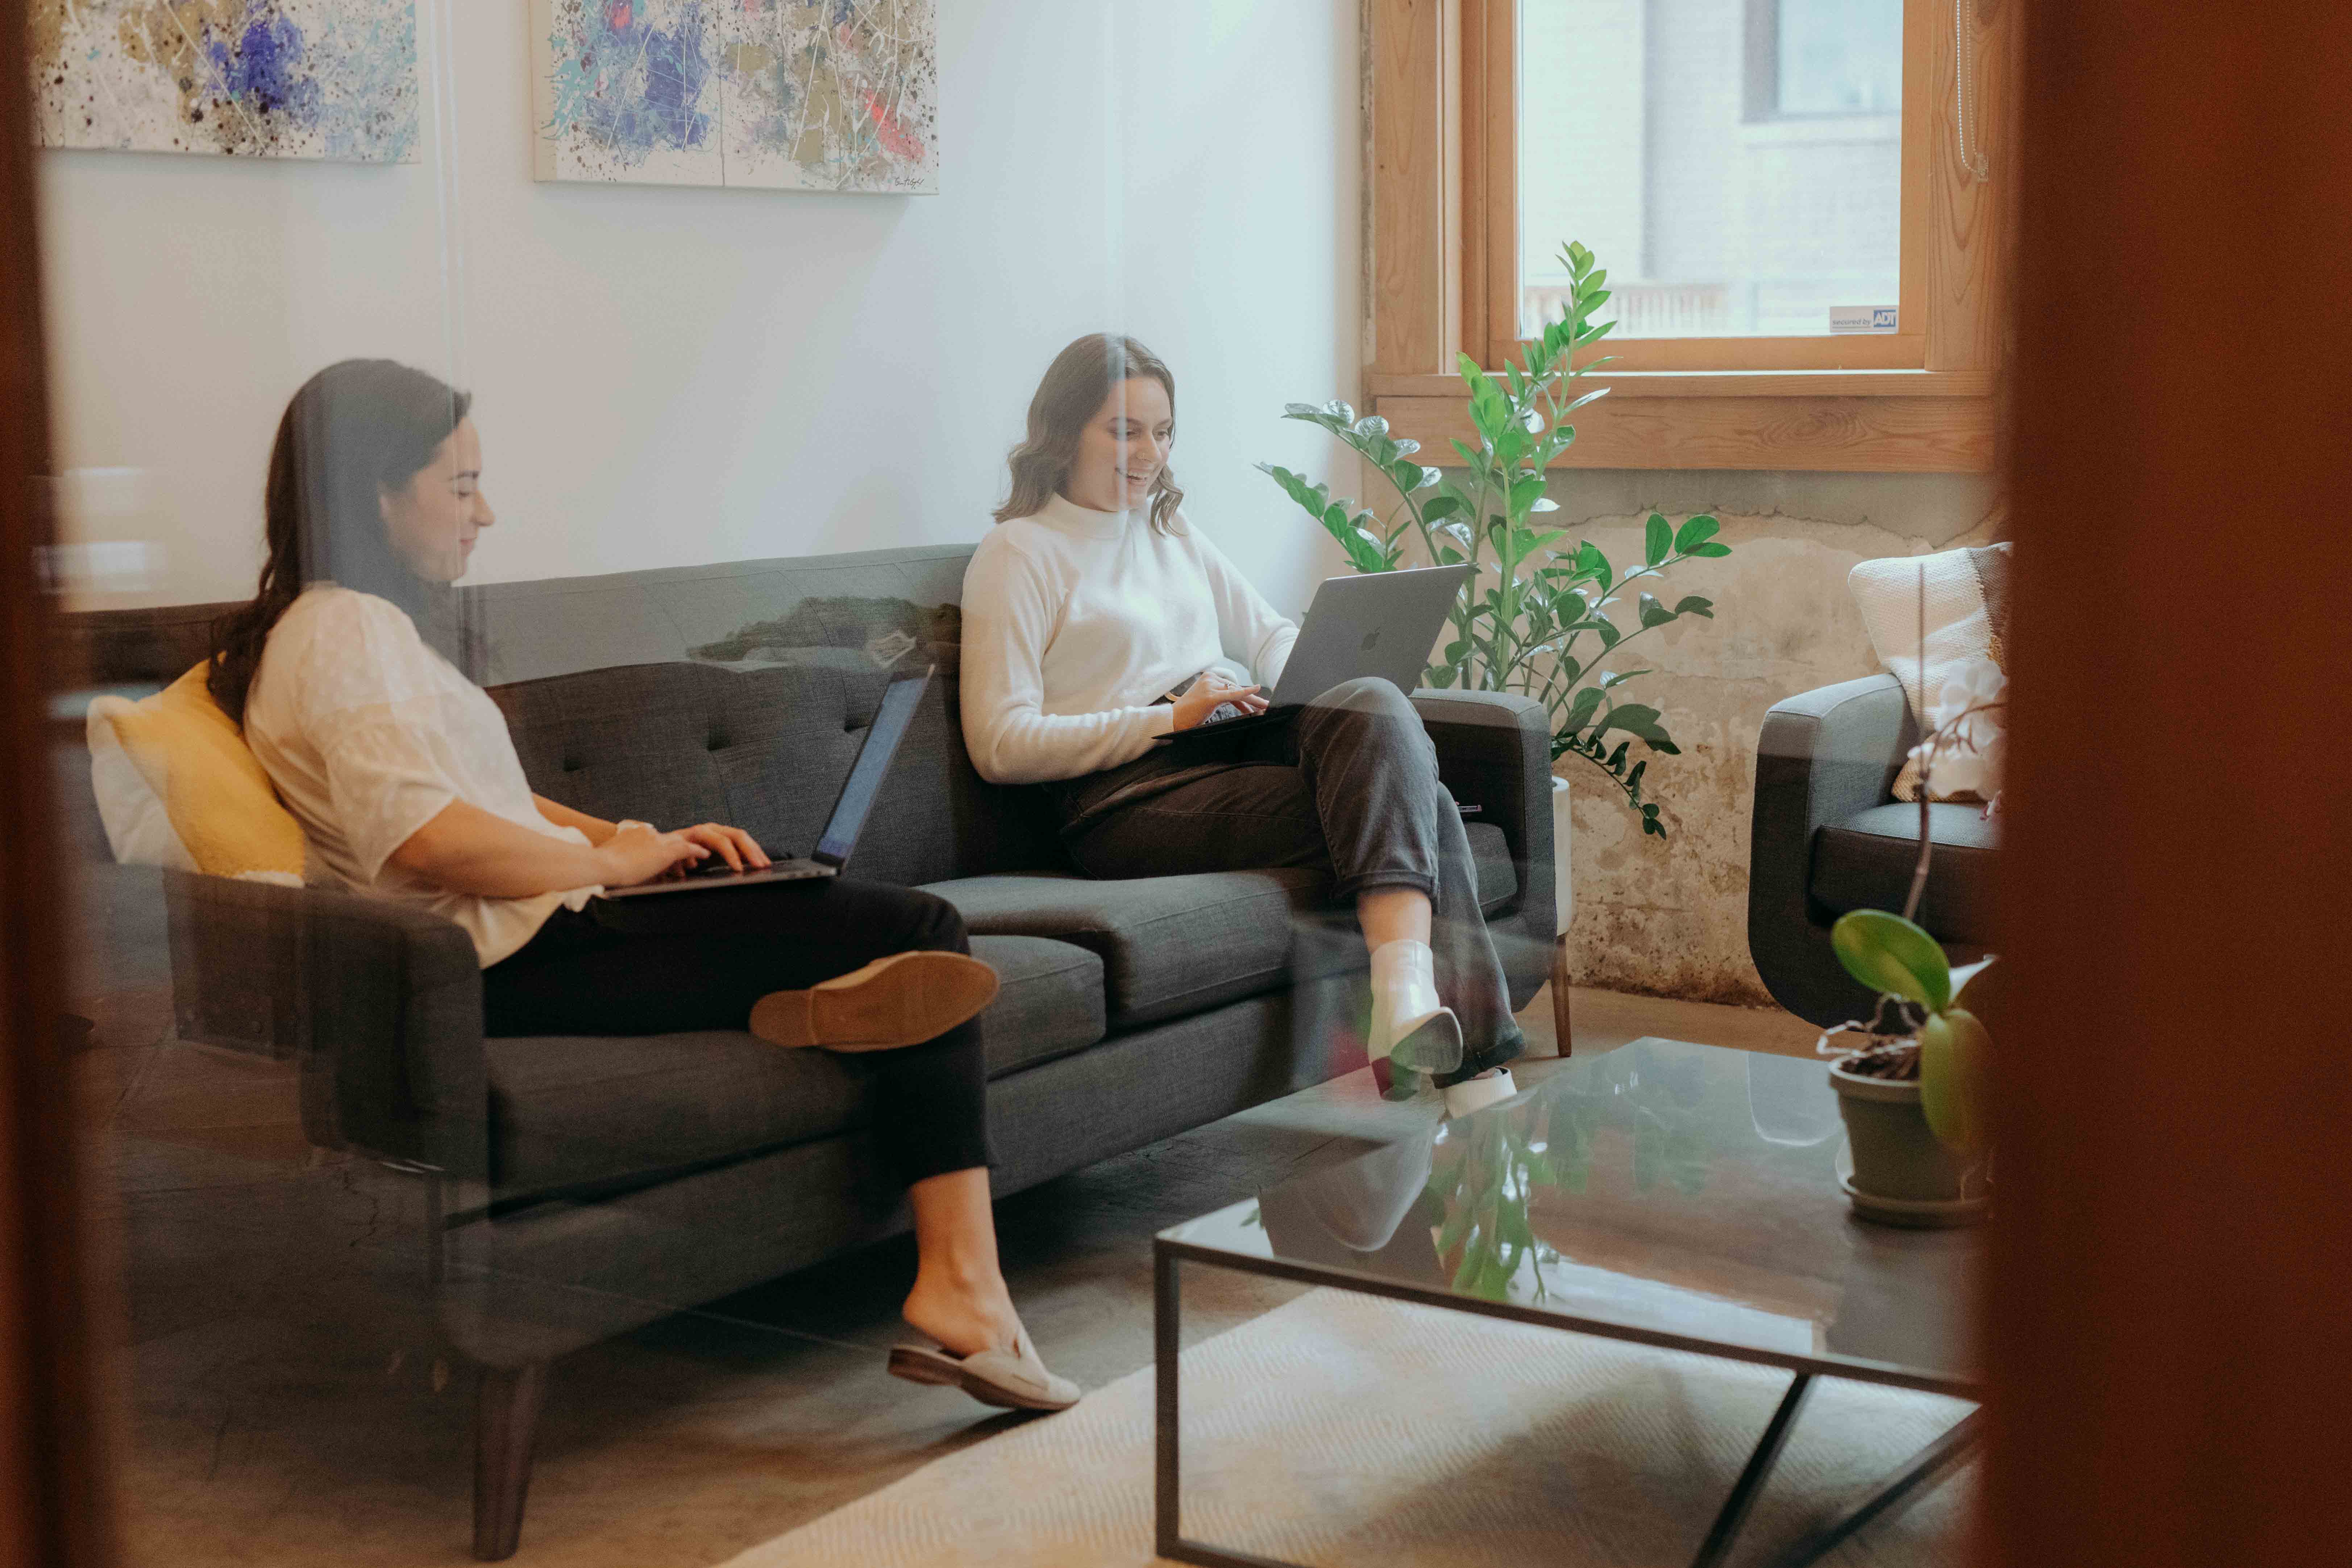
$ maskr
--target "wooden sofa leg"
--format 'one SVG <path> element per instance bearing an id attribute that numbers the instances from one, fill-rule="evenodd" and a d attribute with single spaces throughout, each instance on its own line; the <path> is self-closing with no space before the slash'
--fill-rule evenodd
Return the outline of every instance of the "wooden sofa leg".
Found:
<path id="1" fill-rule="evenodd" d="M 517 1369 L 484 1368 L 480 1373 L 476 1416 L 475 1517 L 474 1556 L 482 1562 L 504 1561 L 517 1552 L 532 1462 L 536 1431 L 546 1388 L 549 1363 L 536 1361 Z"/>
<path id="2" fill-rule="evenodd" d="M 1573 1055 L 1573 1047 L 1567 939 L 1565 934 L 1556 937 L 1550 968 L 1549 984 L 1558 1055 L 1563 1058 Z"/>

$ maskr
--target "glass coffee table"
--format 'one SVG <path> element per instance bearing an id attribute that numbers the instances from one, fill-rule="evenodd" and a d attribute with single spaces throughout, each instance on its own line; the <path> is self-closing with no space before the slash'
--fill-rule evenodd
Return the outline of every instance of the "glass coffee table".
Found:
<path id="1" fill-rule="evenodd" d="M 1254 1274 L 1783 1369 L 1792 1381 L 1696 1552 L 1696 1568 L 1724 1563 L 1819 1378 L 1830 1376 L 1978 1400 L 1982 1384 L 1969 1326 L 1981 1230 L 1906 1230 L 1854 1219 L 1840 1186 L 1844 1140 L 1824 1063 L 1651 1038 L 1608 1052 L 1523 1068 L 1528 1086 L 1515 1100 L 1291 1178 L 1258 1196 L 1162 1232 L 1155 1238 L 1158 1553 L 1188 1563 L 1290 1568 L 1182 1537 L 1180 1436 L 1181 1268 L 1189 1265 Z M 1773 1568 L 1809 1564 L 1945 1474 L 1979 1438 L 1982 1412 L 1971 1412 L 1844 1513 L 1781 1548 Z"/>

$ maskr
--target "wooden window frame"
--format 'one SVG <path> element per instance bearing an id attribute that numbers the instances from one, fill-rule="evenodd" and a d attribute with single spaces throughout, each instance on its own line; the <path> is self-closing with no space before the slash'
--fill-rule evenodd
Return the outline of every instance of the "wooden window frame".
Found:
<path id="1" fill-rule="evenodd" d="M 1583 423 L 1559 467 L 1987 472 L 1996 458 L 1996 380 L 2004 349 L 2007 213 L 2015 171 L 2004 164 L 2020 5 L 2007 2 L 1979 16 L 1976 95 L 1991 181 L 1975 181 L 1958 158 L 1954 0 L 1906 0 L 1900 333 L 1814 338 L 1609 341 L 1611 400 Z M 1517 352 L 1517 0 L 1368 0 L 1371 344 L 1363 404 L 1438 453 L 1470 429 L 1454 363 L 1465 351 L 1489 370 Z"/>
<path id="2" fill-rule="evenodd" d="M 0 1561 L 49 1568 L 100 1568 L 114 1560 L 114 1514 L 107 1479 L 109 1398 L 100 1376 L 95 1296 L 80 1187 L 81 1152 L 73 1094 L 75 1058 L 64 1026 L 69 920 L 60 920 L 64 837 L 52 773 L 48 708 L 58 652 L 52 605 L 34 569 L 38 551 L 54 542 L 45 483 L 50 466 L 47 352 L 44 348 L 27 13 L 24 0 L 0 0 Z"/>

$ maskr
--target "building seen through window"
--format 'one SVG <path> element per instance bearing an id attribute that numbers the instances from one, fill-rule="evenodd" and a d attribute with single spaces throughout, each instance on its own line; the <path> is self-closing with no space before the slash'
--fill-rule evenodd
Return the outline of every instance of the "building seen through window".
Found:
<path id="1" fill-rule="evenodd" d="M 1525 0 L 1521 9 L 1518 161 L 1521 331 L 1532 334 L 1559 314 L 1568 284 L 1558 252 L 1571 238 L 1591 247 L 1609 271 L 1612 298 L 1597 319 L 1615 319 L 1618 338 L 1792 337 L 1901 327 L 1892 315 L 1850 317 L 1848 312 L 1894 310 L 1899 297 L 1903 0 Z"/>

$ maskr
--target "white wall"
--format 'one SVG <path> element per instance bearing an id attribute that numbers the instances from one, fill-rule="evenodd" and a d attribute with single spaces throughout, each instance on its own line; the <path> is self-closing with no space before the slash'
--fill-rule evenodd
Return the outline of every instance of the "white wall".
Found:
<path id="1" fill-rule="evenodd" d="M 68 488 L 68 537 L 157 540 L 169 564 L 143 598 L 173 602 L 246 597 L 258 562 L 260 476 L 278 412 L 304 376 L 337 358 L 371 353 L 409 360 L 475 389 L 498 527 L 477 552 L 477 579 L 507 580 L 977 538 L 1003 484 L 1003 458 L 1043 366 L 1068 338 L 1105 327 L 1133 331 L 1170 361 L 1180 380 L 1178 470 L 1192 516 L 1292 610 L 1336 556 L 1251 463 L 1267 458 L 1328 475 L 1339 449 L 1316 429 L 1278 420 L 1284 402 L 1353 395 L 1358 382 L 1359 84 L 1357 0 L 940 0 L 942 194 L 898 197 L 543 184 L 531 181 L 528 6 L 516 0 L 425 0 L 426 80 L 443 87 L 418 165 L 393 168 L 95 153 L 43 153 L 45 237 L 60 466 L 142 470 L 139 480 Z M 455 12 L 445 48 L 432 24 Z"/>

